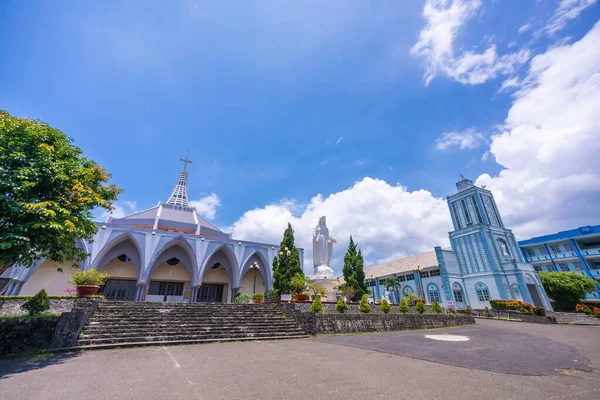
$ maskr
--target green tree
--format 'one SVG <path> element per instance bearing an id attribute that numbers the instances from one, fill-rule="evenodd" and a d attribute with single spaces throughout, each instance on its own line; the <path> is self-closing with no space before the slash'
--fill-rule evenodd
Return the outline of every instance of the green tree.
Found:
<path id="1" fill-rule="evenodd" d="M 313 299 L 310 309 L 310 312 L 319 313 L 323 313 L 324 309 L 323 305 L 319 296 L 315 296 Z"/>
<path id="2" fill-rule="evenodd" d="M 570 272 L 540 272 L 539 277 L 546 292 L 555 302 L 558 310 L 572 310 L 580 300 L 584 298 L 586 294 L 592 292 L 596 289 L 596 285 L 595 281 L 587 276 L 578 273 Z"/>
<path id="3" fill-rule="evenodd" d="M 335 309 L 337 312 L 342 313 L 343 313 L 348 310 L 349 307 L 348 306 L 343 296 L 340 296 L 336 304 Z"/>
<path id="4" fill-rule="evenodd" d="M 387 278 L 384 283 L 387 288 L 393 290 L 396 295 L 396 299 L 400 299 L 400 292 L 399 294 L 400 283 L 399 279 L 396 277 L 392 277 L 394 278 Z"/>
<path id="5" fill-rule="evenodd" d="M 390 312 L 392 308 L 391 307 L 390 303 L 385 299 L 382 299 L 380 302 L 380 311 L 381 311 L 386 314 Z"/>
<path id="6" fill-rule="evenodd" d="M 290 293 L 291 288 L 290 283 L 292 277 L 298 273 L 304 275 L 300 262 L 299 253 L 295 245 L 294 232 L 290 223 L 288 223 L 288 226 L 285 231 L 280 246 L 278 256 L 274 257 L 273 264 L 273 287 L 279 294 Z"/>
<path id="7" fill-rule="evenodd" d="M 350 236 L 350 242 L 346 253 L 344 257 L 344 263 L 342 271 L 346 285 L 354 290 L 354 295 L 353 300 L 361 299 L 364 295 L 370 293 L 365 282 L 365 275 L 363 266 L 364 262 L 360 248 L 357 252 L 357 247 L 353 240 L 352 236 Z"/>
<path id="8" fill-rule="evenodd" d="M 409 309 L 407 298 L 405 297 L 403 297 L 400 302 L 398 308 L 400 313 L 406 313 L 410 312 L 410 307 Z"/>
<path id="9" fill-rule="evenodd" d="M 423 314 L 426 310 L 426 307 L 422 299 L 419 298 L 416 303 L 416 307 L 415 305 L 416 310 L 419 314 Z"/>
<path id="10" fill-rule="evenodd" d="M 370 305 L 368 303 L 368 298 L 371 296 L 368 294 L 364 294 L 362 297 L 362 298 L 359 305 L 359 311 L 362 313 L 370 313 L 371 309 Z"/>
<path id="11" fill-rule="evenodd" d="M 439 303 L 435 300 L 432 305 L 431 310 L 431 312 L 436 313 L 443 313 L 443 309 Z"/>
<path id="12" fill-rule="evenodd" d="M 111 176 L 95 162 L 83 156 L 81 149 L 73 144 L 73 140 L 60 131 L 40 121 L 17 118 L 5 111 L 0 111 L 0 265 L 7 267 L 16 264 L 32 266 L 37 259 L 46 258 L 59 263 L 72 259 L 76 264 L 87 257 L 86 252 L 76 246 L 76 239 L 91 239 L 97 228 L 93 221 L 92 211 L 97 207 L 109 210 L 121 191 L 113 184 L 108 183 Z"/>

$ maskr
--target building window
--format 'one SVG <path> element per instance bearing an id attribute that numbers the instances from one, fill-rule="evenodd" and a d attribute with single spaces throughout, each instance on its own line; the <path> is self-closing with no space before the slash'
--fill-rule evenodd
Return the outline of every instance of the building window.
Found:
<path id="1" fill-rule="evenodd" d="M 429 271 L 421 271 L 420 273 L 420 277 L 423 278 L 427 278 L 431 275 L 429 275 Z"/>
<path id="2" fill-rule="evenodd" d="M 430 272 L 430 277 L 439 276 L 440 276 L 440 270 L 438 269 L 434 270 L 428 272 Z"/>
<path id="3" fill-rule="evenodd" d="M 476 212 L 477 218 L 479 222 L 479 223 L 483 223 L 482 217 L 477 203 L 475 197 L 476 196 L 471 196 L 471 199 Z"/>
<path id="4" fill-rule="evenodd" d="M 468 225 L 472 224 L 472 222 L 465 202 L 463 198 L 461 201 L 461 204 L 465 215 L 466 221 Z"/>
<path id="5" fill-rule="evenodd" d="M 559 263 L 558 265 L 562 272 L 570 272 L 570 270 L 568 266 L 568 264 L 564 263 Z"/>
<path id="6" fill-rule="evenodd" d="M 528 257 L 534 257 L 535 255 L 535 253 L 533 249 L 526 249 L 525 251 Z"/>
<path id="7" fill-rule="evenodd" d="M 380 279 L 379 282 L 379 283 L 381 286 L 385 285 L 385 280 L 384 279 Z"/>
<path id="8" fill-rule="evenodd" d="M 575 270 L 579 272 L 583 272 L 583 268 L 580 262 L 574 262 L 573 265 Z"/>
<path id="9" fill-rule="evenodd" d="M 536 272 L 540 272 L 542 271 L 542 267 L 538 265 L 535 265 L 533 266 Z"/>
<path id="10" fill-rule="evenodd" d="M 553 253 L 556 254 L 560 253 L 560 249 L 558 245 L 550 245 L 550 248 Z"/>
<path id="11" fill-rule="evenodd" d="M 401 275 L 397 278 L 400 279 L 398 280 L 402 282 L 406 280 L 406 279 L 405 275 Z"/>
<path id="12" fill-rule="evenodd" d="M 489 290 L 485 284 L 481 282 L 480 282 L 475 285 L 475 288 L 476 292 L 479 302 L 486 302 L 490 300 Z"/>
<path id="13" fill-rule="evenodd" d="M 568 252 L 574 252 L 574 250 L 571 244 L 570 243 L 566 243 L 565 245 L 564 243 L 565 251 Z"/>
<path id="14" fill-rule="evenodd" d="M 428 291 L 429 299 L 430 303 L 433 303 L 435 301 L 440 302 L 440 296 L 438 287 L 435 284 L 431 283 L 427 286 L 427 293 Z"/>
<path id="15" fill-rule="evenodd" d="M 126 262 L 130 260 L 130 259 L 126 254 L 122 254 L 118 256 L 117 259 L 122 262 Z"/>
<path id="16" fill-rule="evenodd" d="M 462 291 L 460 291 L 454 290 L 453 293 L 455 302 L 458 303 L 463 303 L 464 301 Z"/>
<path id="17" fill-rule="evenodd" d="M 452 204 L 452 208 L 454 213 L 457 226 L 458 229 L 462 229 L 462 226 L 460 221 L 460 217 L 457 211 L 456 207 L 456 203 L 454 201 Z"/>
<path id="18" fill-rule="evenodd" d="M 410 274 L 406 275 L 406 281 L 410 281 L 415 279 L 414 274 Z"/>

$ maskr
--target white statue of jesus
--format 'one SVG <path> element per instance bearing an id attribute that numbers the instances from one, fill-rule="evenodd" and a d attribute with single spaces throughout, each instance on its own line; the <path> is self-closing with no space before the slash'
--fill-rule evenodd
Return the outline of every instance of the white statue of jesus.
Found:
<path id="1" fill-rule="evenodd" d="M 322 277 L 329 277 L 333 275 L 333 270 L 329 267 L 332 257 L 332 251 L 333 243 L 337 243 L 335 239 L 329 235 L 329 231 L 326 225 L 326 217 L 322 216 L 319 221 L 318 225 L 313 230 L 313 254 L 314 270 L 315 276 Z"/>

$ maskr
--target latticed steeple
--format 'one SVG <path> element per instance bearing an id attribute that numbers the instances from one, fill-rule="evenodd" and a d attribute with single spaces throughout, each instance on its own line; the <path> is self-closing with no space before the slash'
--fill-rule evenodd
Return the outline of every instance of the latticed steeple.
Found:
<path id="1" fill-rule="evenodd" d="M 170 197 L 166 203 L 172 205 L 178 206 L 189 207 L 188 201 L 187 190 L 187 180 L 188 174 L 186 170 L 187 163 L 193 163 L 186 156 L 186 159 L 180 159 L 180 161 L 184 162 L 184 170 L 180 172 L 178 178 L 177 183 Z"/>

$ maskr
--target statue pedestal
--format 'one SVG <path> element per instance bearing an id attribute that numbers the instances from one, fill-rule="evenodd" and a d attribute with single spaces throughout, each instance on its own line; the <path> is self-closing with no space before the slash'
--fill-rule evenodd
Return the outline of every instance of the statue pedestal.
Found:
<path id="1" fill-rule="evenodd" d="M 324 287 L 327 291 L 327 301 L 330 302 L 337 302 L 337 289 L 333 287 L 333 282 L 337 280 L 336 279 L 330 278 L 324 278 L 316 276 L 314 276 L 311 281 L 319 284 Z"/>

